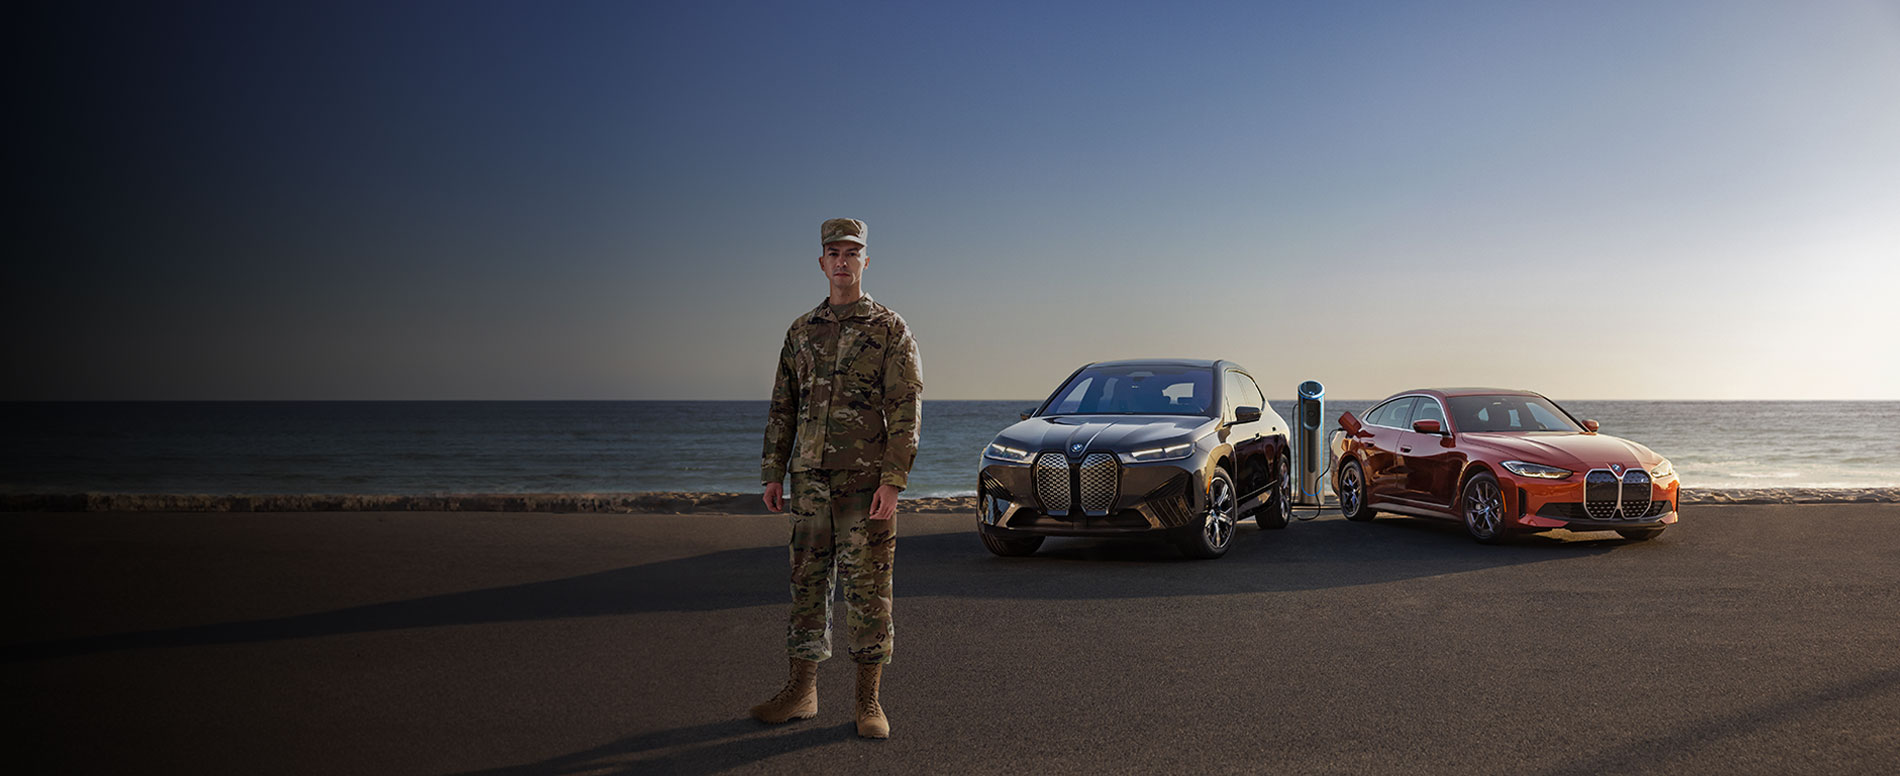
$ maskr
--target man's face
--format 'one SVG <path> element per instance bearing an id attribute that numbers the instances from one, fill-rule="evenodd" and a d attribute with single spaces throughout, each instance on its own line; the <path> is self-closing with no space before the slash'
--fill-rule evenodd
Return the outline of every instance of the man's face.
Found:
<path id="1" fill-rule="evenodd" d="M 854 242 L 839 241 L 826 244 L 820 259 L 821 268 L 827 276 L 832 287 L 838 289 L 846 289 L 858 286 L 868 259 L 863 246 Z"/>

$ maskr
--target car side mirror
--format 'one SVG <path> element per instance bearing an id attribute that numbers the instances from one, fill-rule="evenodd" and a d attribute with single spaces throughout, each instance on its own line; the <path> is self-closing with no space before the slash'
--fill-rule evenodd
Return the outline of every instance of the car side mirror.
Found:
<path id="1" fill-rule="evenodd" d="M 1020 420 L 1028 420 L 1035 414 L 1035 408 L 1029 408 L 1021 411 L 1020 416 Z"/>
<path id="2" fill-rule="evenodd" d="M 1585 430 L 1591 433 L 1597 432 L 1600 426 L 1597 420 L 1589 419 L 1585 419 L 1582 424 Z"/>
<path id="3" fill-rule="evenodd" d="M 1423 419 L 1412 422 L 1412 428 L 1415 432 L 1427 434 L 1443 434 L 1442 424 L 1439 420 L 1431 419 Z"/>
<path id="4" fill-rule="evenodd" d="M 1342 413 L 1339 419 L 1339 425 L 1350 434 L 1356 435 L 1362 430 L 1362 424 L 1350 411 Z"/>
<path id="5" fill-rule="evenodd" d="M 1262 412 L 1261 408 L 1252 406 L 1242 406 L 1236 408 L 1235 415 L 1235 423 L 1248 423 L 1258 421 L 1262 416 Z"/>

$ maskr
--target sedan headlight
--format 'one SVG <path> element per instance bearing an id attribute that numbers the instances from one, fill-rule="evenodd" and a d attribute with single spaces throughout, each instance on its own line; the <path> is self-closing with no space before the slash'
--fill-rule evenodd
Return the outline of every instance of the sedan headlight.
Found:
<path id="1" fill-rule="evenodd" d="M 1176 460 L 1188 457 L 1192 452 L 1194 447 L 1192 443 L 1186 442 L 1178 444 L 1134 451 L 1121 454 L 1124 462 L 1148 462 Z"/>
<path id="2" fill-rule="evenodd" d="M 1672 463 L 1667 459 L 1665 459 L 1651 470 L 1651 476 L 1655 479 L 1661 479 L 1675 474 Z"/>
<path id="3" fill-rule="evenodd" d="M 1575 473 L 1566 469 L 1528 462 L 1514 460 L 1502 462 L 1502 466 L 1511 472 L 1520 476 L 1547 479 L 1564 479 Z"/>
<path id="4" fill-rule="evenodd" d="M 1031 456 L 1030 451 L 1010 447 L 993 441 L 985 450 L 984 456 L 991 459 L 1009 462 L 1026 462 Z"/>

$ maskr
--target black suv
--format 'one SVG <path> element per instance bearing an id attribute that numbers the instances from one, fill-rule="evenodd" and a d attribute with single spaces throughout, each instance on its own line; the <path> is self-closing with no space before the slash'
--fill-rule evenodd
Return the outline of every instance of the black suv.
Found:
<path id="1" fill-rule="evenodd" d="M 1225 360 L 1154 359 L 1091 363 L 1075 371 L 1045 402 L 999 433 L 983 452 L 978 481 L 979 532 L 985 546 L 998 555 L 1015 556 L 1035 553 L 1046 536 L 1167 536 L 1192 558 L 1216 558 L 1227 552 L 1237 521 L 1252 516 L 1261 528 L 1284 528 L 1291 514 L 1288 427 L 1268 405 L 1248 371 Z"/>

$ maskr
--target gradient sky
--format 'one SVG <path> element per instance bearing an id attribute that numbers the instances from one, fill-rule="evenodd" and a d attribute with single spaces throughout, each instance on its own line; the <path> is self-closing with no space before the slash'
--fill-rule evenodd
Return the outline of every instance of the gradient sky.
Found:
<path id="1" fill-rule="evenodd" d="M 872 228 L 866 290 L 907 317 L 921 344 L 928 399 L 1039 398 L 1084 361 L 1157 355 L 1233 358 L 1253 369 L 1272 399 L 1316 378 L 1337 398 L 1373 398 L 1420 384 L 1530 387 L 1560 399 L 1900 399 L 1900 3 L 1712 2 L 1115 4 L 1111 3 L 28 3 L 9 13 L 11 170 L 5 399 L 765 399 L 786 324 L 825 295 L 816 234 L 823 218 L 855 216 Z"/>

